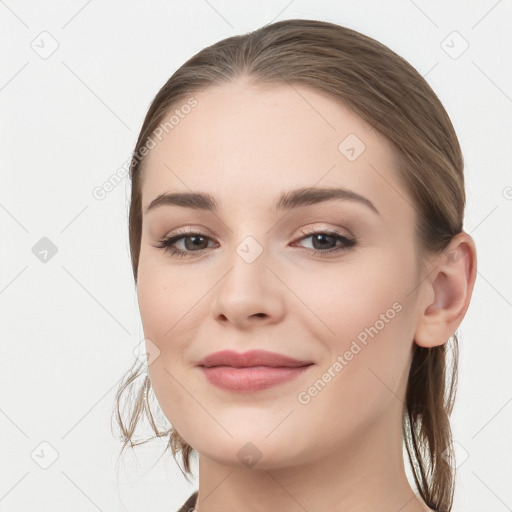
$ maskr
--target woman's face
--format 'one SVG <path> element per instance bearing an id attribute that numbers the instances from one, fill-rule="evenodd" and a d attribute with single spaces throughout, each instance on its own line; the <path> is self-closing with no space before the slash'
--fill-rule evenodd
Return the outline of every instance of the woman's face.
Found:
<path id="1" fill-rule="evenodd" d="M 398 180 L 390 145 L 379 132 L 331 98 L 300 86 L 255 87 L 242 79 L 227 85 L 211 86 L 196 95 L 193 108 L 178 106 L 173 129 L 159 130 L 155 146 L 146 157 L 142 194 L 143 219 L 138 281 L 138 301 L 150 359 L 149 372 L 154 392 L 166 417 L 188 443 L 202 455 L 231 466 L 258 464 L 261 469 L 304 463 L 352 446 L 359 436 L 368 437 L 370 429 L 383 429 L 395 438 L 401 435 L 401 415 L 419 310 L 419 284 L 414 231 L 416 218 L 411 199 Z M 250 371 L 226 367 L 207 370 L 197 365 L 207 356 L 224 349 L 242 353 L 255 349 L 268 350 L 309 364 L 300 370 L 260 368 Z M 216 211 L 167 203 L 145 210 L 160 194 L 209 194 L 217 205 Z M 293 191 L 303 189 L 309 193 L 319 189 L 344 189 L 365 199 L 337 196 L 325 201 L 296 201 Z M 182 258 L 156 246 L 162 238 L 182 234 L 170 248 L 186 252 Z M 287 207 L 275 209 L 282 194 L 291 199 Z M 231 388 L 220 387 L 207 377 L 214 374 Z"/>

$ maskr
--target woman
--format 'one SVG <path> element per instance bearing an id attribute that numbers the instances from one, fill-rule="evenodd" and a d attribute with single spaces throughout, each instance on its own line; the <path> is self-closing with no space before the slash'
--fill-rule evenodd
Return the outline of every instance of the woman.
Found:
<path id="1" fill-rule="evenodd" d="M 452 510 L 455 465 L 449 418 L 453 406 L 457 372 L 457 330 L 469 306 L 476 275 L 476 251 L 473 239 L 463 230 L 465 199 L 462 155 L 454 129 L 440 101 L 423 78 L 406 61 L 375 40 L 336 24 L 310 20 L 285 20 L 242 36 L 230 37 L 199 52 L 178 69 L 158 93 L 148 111 L 135 148 L 131 168 L 132 190 L 129 218 L 131 256 L 147 350 L 147 363 L 129 371 L 116 396 L 118 420 L 127 446 L 142 414 L 147 412 L 156 436 L 167 435 L 172 456 L 181 454 L 185 476 L 190 473 L 190 456 L 199 454 L 199 488 L 180 510 L 218 511 L 393 510 L 404 512 Z M 127 424 L 118 409 L 121 397 L 147 371 Z M 161 432 L 154 422 L 147 400 L 152 390 L 172 428 Z M 409 486 L 403 460 L 404 442 L 418 493 Z"/>

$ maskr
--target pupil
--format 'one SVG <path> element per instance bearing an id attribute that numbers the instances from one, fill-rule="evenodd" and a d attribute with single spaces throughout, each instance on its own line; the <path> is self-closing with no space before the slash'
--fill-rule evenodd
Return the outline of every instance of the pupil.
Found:
<path id="1" fill-rule="evenodd" d="M 322 244 L 321 242 L 320 247 L 325 247 L 326 243 L 325 245 L 326 238 L 330 238 L 328 236 L 320 234 L 317 235 L 316 234 L 313 238 L 314 241 L 321 241 L 325 242 Z M 314 246 L 316 245 L 314 244 L 313 244 Z M 329 245 L 328 243 L 327 245 Z"/>
<path id="2" fill-rule="evenodd" d="M 197 248 L 200 244 L 201 238 L 204 242 L 204 237 L 200 236 L 190 236 L 184 240 L 189 240 L 193 241 L 192 244 L 192 246 Z M 189 248 L 191 247 L 187 247 L 187 250 L 191 249 Z M 195 242 L 199 241 L 199 243 L 197 243 Z M 186 244 L 184 245 L 187 245 L 187 241 Z"/>

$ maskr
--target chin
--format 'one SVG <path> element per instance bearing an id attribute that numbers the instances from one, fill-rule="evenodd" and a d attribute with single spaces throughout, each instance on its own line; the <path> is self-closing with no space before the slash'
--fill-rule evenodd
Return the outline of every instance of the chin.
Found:
<path id="1" fill-rule="evenodd" d="M 212 460 L 222 465 L 239 469 L 244 468 L 255 471 L 260 470 L 269 470 L 293 466 L 305 461 L 305 457 L 297 452 L 297 446 L 293 445 L 291 447 L 277 436 L 272 440 L 266 439 L 264 435 L 260 439 L 256 436 L 245 435 L 242 440 L 239 436 L 219 444 L 219 439 L 213 439 L 209 442 L 202 441 L 196 445 L 196 451 L 202 456 Z M 203 444 L 205 447 L 204 451 L 202 448 Z"/>

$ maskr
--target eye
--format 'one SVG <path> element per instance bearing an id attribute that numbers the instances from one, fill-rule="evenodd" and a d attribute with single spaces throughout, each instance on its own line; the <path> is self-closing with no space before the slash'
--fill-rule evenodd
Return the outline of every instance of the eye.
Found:
<path id="1" fill-rule="evenodd" d="M 162 249 L 167 252 L 172 256 L 183 257 L 193 257 L 200 256 L 207 247 L 210 237 L 198 232 L 187 231 L 185 234 L 179 233 L 172 236 L 162 238 L 155 246 Z M 312 232 L 300 231 L 305 236 L 298 240 L 312 239 L 313 248 L 306 251 L 315 255 L 324 256 L 345 251 L 356 245 L 357 241 L 353 238 L 349 238 L 335 231 L 310 231 Z M 185 242 L 182 250 L 174 246 L 181 241 Z M 319 250 L 315 246 L 320 248 Z"/>
<path id="2" fill-rule="evenodd" d="M 202 253 L 205 247 L 205 240 L 209 240 L 209 237 L 200 233 L 189 231 L 185 234 L 181 233 L 168 237 L 163 238 L 154 246 L 162 249 L 167 252 L 172 256 L 185 257 L 194 257 L 196 256 L 189 253 Z M 184 250 L 174 247 L 175 244 L 182 239 L 185 243 Z M 186 242 L 190 239 L 190 243 Z M 199 250 L 189 250 L 192 249 L 190 248 Z"/>
<path id="3" fill-rule="evenodd" d="M 356 245 L 357 241 L 353 238 L 349 238 L 336 231 L 300 231 L 305 236 L 299 240 L 311 239 L 313 248 L 309 251 L 316 255 L 324 256 L 345 251 Z M 315 246 L 320 248 L 325 250 L 318 250 Z M 338 244 L 333 246 L 332 244 L 338 242 Z"/>

